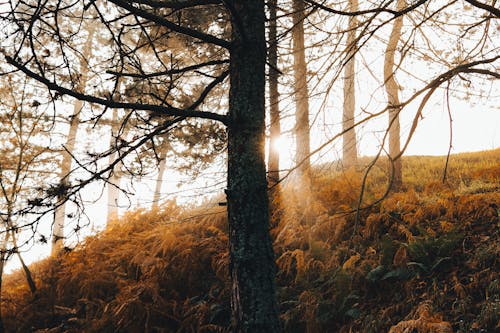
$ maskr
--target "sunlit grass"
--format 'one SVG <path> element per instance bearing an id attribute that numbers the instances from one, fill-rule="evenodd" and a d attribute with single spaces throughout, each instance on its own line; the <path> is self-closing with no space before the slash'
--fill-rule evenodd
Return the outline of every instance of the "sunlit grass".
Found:
<path id="1" fill-rule="evenodd" d="M 358 167 L 345 171 L 322 168 L 314 172 L 310 199 L 304 212 L 304 193 L 289 183 L 283 185 L 283 195 L 271 198 L 273 210 L 272 230 L 278 269 L 277 280 L 282 322 L 286 332 L 386 332 L 393 326 L 392 332 L 402 332 L 404 328 L 443 326 L 456 332 L 469 332 L 473 326 L 492 331 L 498 321 L 498 264 L 500 252 L 498 237 L 500 149 L 492 151 L 451 156 L 445 182 L 442 181 L 446 157 L 411 157 L 404 158 L 404 190 L 400 193 L 392 193 L 382 202 L 360 211 L 359 220 L 352 211 L 357 208 L 362 179 L 368 159 L 363 159 Z M 20 271 L 6 277 L 2 305 L 7 327 L 22 332 L 72 322 L 79 332 L 121 331 L 126 332 L 229 332 L 230 310 L 230 294 L 227 223 L 223 206 L 210 209 L 181 207 L 168 201 L 158 210 L 129 212 L 98 235 L 87 238 L 84 244 L 59 258 L 51 258 L 31 266 L 40 291 L 32 297 Z M 388 182 L 386 161 L 380 161 L 368 178 L 364 205 L 381 198 Z"/>

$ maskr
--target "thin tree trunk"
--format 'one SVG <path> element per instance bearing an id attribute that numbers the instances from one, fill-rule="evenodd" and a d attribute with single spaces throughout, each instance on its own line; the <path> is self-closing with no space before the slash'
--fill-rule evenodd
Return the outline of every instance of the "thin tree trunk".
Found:
<path id="1" fill-rule="evenodd" d="M 29 287 L 32 294 L 33 296 L 36 292 L 37 288 L 33 278 L 31 272 L 29 268 L 25 263 L 19 251 L 17 251 L 17 255 L 20 262 L 25 273 L 26 279 Z"/>
<path id="2" fill-rule="evenodd" d="M 121 177 L 120 178 L 119 171 L 120 163 L 118 163 L 108 179 L 109 183 L 107 184 L 108 190 L 108 198 L 107 223 L 114 219 L 118 218 L 118 211 L 119 189 Z M 113 136 L 117 134 L 119 128 L 118 115 L 118 111 L 115 109 L 113 109 L 111 125 L 112 129 L 111 128 L 112 133 L 110 141 L 110 147 L 114 146 L 116 142 Z M 114 161 L 117 156 L 117 153 L 114 153 L 109 156 L 109 162 L 110 164 Z"/>
<path id="3" fill-rule="evenodd" d="M 153 209 L 157 209 L 159 206 L 159 202 L 161 199 L 161 190 L 163 182 L 163 176 L 165 172 L 166 168 L 166 161 L 167 151 L 168 147 L 167 142 L 163 142 L 161 147 L 160 149 L 159 160 L 160 158 L 159 164 L 158 173 L 155 186 L 155 191 L 154 191 L 152 207 Z"/>
<path id="4" fill-rule="evenodd" d="M 309 176 L 310 168 L 310 138 L 309 115 L 309 96 L 307 84 L 307 66 L 305 56 L 304 27 L 303 23 L 305 11 L 304 0 L 293 0 L 293 27 L 292 31 L 294 67 L 296 112 L 295 114 L 296 122 L 295 128 L 296 138 L 296 162 L 301 164 L 298 169 L 299 178 L 304 185 L 308 186 L 310 180 Z"/>
<path id="5" fill-rule="evenodd" d="M 22 267 L 25 274 L 28 285 L 32 294 L 33 295 L 34 295 L 37 289 L 35 283 L 28 266 L 25 263 L 19 251 L 19 249 L 17 245 L 17 241 L 15 235 L 15 231 L 13 230 L 13 226 L 10 219 L 11 214 L 9 208 L 9 215 L 7 224 L 10 229 L 11 227 L 11 231 L 12 243 Z"/>
<path id="6" fill-rule="evenodd" d="M 269 230 L 269 217 L 265 157 L 265 62 L 266 58 L 264 1 L 248 0 L 234 0 L 232 11 L 232 46 L 230 52 L 230 78 L 228 142 L 228 187 L 226 191 L 229 226 L 230 250 L 230 272 L 232 279 L 232 294 L 231 301 L 234 332 L 264 332 L 268 333 L 280 331 L 279 315 L 276 297 L 275 276 L 276 269 L 273 250 Z"/>
<path id="7" fill-rule="evenodd" d="M 11 219 L 12 213 L 12 201 L 8 201 L 7 217 L 5 223 L 6 227 L 11 230 L 6 230 L 7 233 L 9 233 L 12 238 L 12 244 L 14 248 L 23 269 L 25 273 L 26 279 L 32 295 L 34 295 L 36 291 L 36 285 L 32 277 L 31 272 L 28 267 L 25 263 L 19 251 L 19 247 L 18 246 L 13 224 Z M 5 244 L 8 242 L 9 235 L 6 235 Z M 16 183 L 17 185 L 17 180 Z"/>
<path id="8" fill-rule="evenodd" d="M 346 57 L 349 59 L 345 65 L 344 74 L 344 96 L 343 119 L 343 131 L 345 131 L 343 135 L 343 161 L 344 167 L 349 167 L 355 165 L 357 161 L 357 144 L 356 133 L 354 128 L 355 106 L 356 102 L 355 97 L 355 60 L 356 46 L 355 42 L 356 38 L 356 32 L 357 20 L 355 16 L 349 17 L 346 50 L 347 48 Z M 358 0 L 349 0 L 349 11 L 353 12 L 358 10 Z"/>
<path id="9" fill-rule="evenodd" d="M 4 266 L 7 259 L 7 253 L 6 251 L 9 234 L 8 230 L 5 230 L 5 233 L 4 238 L 1 243 L 0 250 L 0 333 L 4 333 L 5 329 L 3 321 L 2 310 L 2 305 L 3 303 L 2 296 L 3 276 Z"/>
<path id="10" fill-rule="evenodd" d="M 388 100 L 389 112 L 389 156 L 393 165 L 389 166 L 390 171 L 394 171 L 392 178 L 392 184 L 391 189 L 398 192 L 402 186 L 402 163 L 400 158 L 392 159 L 400 154 L 400 130 L 399 111 L 400 113 L 399 87 L 394 76 L 395 54 L 399 40 L 401 36 L 401 32 L 403 21 L 403 16 L 400 16 L 394 20 L 394 24 L 390 35 L 385 54 L 384 69 L 384 81 Z M 405 7 L 405 0 L 397 0 L 397 11 Z"/>
<path id="11" fill-rule="evenodd" d="M 299 215 L 296 220 L 311 227 L 314 221 L 313 212 L 311 208 L 312 194 L 311 186 L 310 161 L 310 136 L 309 113 L 309 94 L 307 84 L 307 65 L 305 55 L 304 26 L 303 21 L 304 21 L 305 9 L 304 0 L 293 0 L 293 13 L 292 17 L 293 23 L 292 35 L 293 45 L 293 56 L 294 60 L 293 67 L 295 83 L 294 88 L 295 102 L 296 106 L 295 119 L 296 149 L 296 161 L 299 165 L 297 169 L 297 176 L 296 191 L 300 191 L 301 195 L 300 201 L 297 204 Z M 312 243 L 311 233 L 307 236 L 310 244 Z"/>
<path id="12" fill-rule="evenodd" d="M 59 178 L 62 184 L 68 184 L 68 176 L 71 170 L 72 160 L 72 156 L 71 155 L 74 150 L 79 123 L 79 117 L 84 103 L 80 100 L 75 100 L 73 107 L 73 113 L 70 120 L 70 127 L 67 139 L 65 145 L 65 149 L 68 151 L 63 152 L 63 159 L 61 163 Z M 57 254 L 63 247 L 65 216 L 65 198 L 63 195 L 58 198 L 59 204 L 54 213 L 54 220 L 52 240 L 52 255 Z M 88 36 L 82 51 L 82 57 L 80 60 L 80 71 L 81 75 L 78 89 L 84 90 L 88 77 L 88 62 L 92 54 L 92 46 L 96 25 L 91 25 L 88 29 Z"/>
<path id="13" fill-rule="evenodd" d="M 270 19 L 268 31 L 269 49 L 268 48 L 269 74 L 269 102 L 270 124 L 270 137 L 268 163 L 268 180 L 270 185 L 272 186 L 278 183 L 279 179 L 280 159 L 278 148 L 275 142 L 279 139 L 281 130 L 280 122 L 279 99 L 278 84 L 277 57 L 277 0 L 270 0 L 268 4 Z"/>

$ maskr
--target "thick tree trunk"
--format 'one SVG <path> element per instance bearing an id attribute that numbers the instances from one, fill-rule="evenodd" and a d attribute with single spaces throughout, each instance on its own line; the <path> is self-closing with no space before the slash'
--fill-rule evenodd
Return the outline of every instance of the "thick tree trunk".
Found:
<path id="1" fill-rule="evenodd" d="M 389 155 L 391 159 L 391 164 L 389 167 L 390 172 L 393 176 L 391 189 L 398 192 L 402 186 L 402 165 L 401 158 L 396 158 L 400 153 L 400 130 L 399 111 L 400 113 L 399 87 L 394 76 L 395 54 L 400 37 L 403 21 L 403 15 L 394 20 L 394 24 L 390 35 L 385 54 L 384 69 L 384 81 L 388 100 L 389 112 Z M 404 8 L 405 4 L 405 0 L 397 0 L 397 10 Z"/>
<path id="2" fill-rule="evenodd" d="M 305 56 L 304 27 L 303 24 L 305 8 L 303 0 L 293 0 L 293 27 L 292 31 L 293 47 L 295 88 L 296 111 L 295 115 L 296 121 L 295 129 L 296 137 L 296 162 L 301 164 L 298 169 L 299 178 L 306 187 L 310 181 L 309 177 L 310 167 L 310 138 L 309 115 L 309 96 L 307 84 L 307 66 Z"/>
<path id="3" fill-rule="evenodd" d="M 278 84 L 277 57 L 277 0 L 270 0 L 268 4 L 269 12 L 270 13 L 268 33 L 269 46 L 268 50 L 269 72 L 268 78 L 269 88 L 269 103 L 270 125 L 270 137 L 268 163 L 268 180 L 271 186 L 276 184 L 279 180 L 279 174 L 280 164 L 278 147 L 276 145 L 276 141 L 279 139 L 281 130 L 280 122 L 279 99 Z"/>
<path id="4" fill-rule="evenodd" d="M 65 146 L 66 151 L 63 152 L 63 159 L 60 166 L 60 171 L 59 178 L 62 184 L 66 184 L 68 181 L 68 176 L 71 170 L 72 160 L 71 154 L 74 150 L 79 123 L 79 116 L 84 103 L 79 100 L 75 100 L 73 107 L 73 113 L 70 120 L 70 127 Z M 52 255 L 56 254 L 63 248 L 65 217 L 65 197 L 61 196 L 58 199 L 61 204 L 55 209 L 54 216 L 54 221 L 52 239 Z M 91 25 L 88 29 L 88 36 L 82 51 L 82 57 L 80 60 L 80 68 L 81 78 L 77 89 L 82 90 L 84 89 L 87 81 L 88 69 L 88 62 L 92 54 L 92 46 L 96 25 Z"/>
<path id="5" fill-rule="evenodd" d="M 356 38 L 356 32 L 357 20 L 355 16 L 349 17 L 346 48 L 347 50 L 346 55 L 348 59 L 344 71 L 344 96 L 343 119 L 343 161 L 344 167 L 349 167 L 356 164 L 357 160 L 357 146 L 356 133 L 354 128 L 355 118 L 355 71 L 355 54 L 357 50 L 355 42 Z M 349 11 L 353 12 L 358 10 L 358 0 L 349 0 Z"/>
<path id="6" fill-rule="evenodd" d="M 231 62 L 230 66 L 231 82 L 229 103 L 228 150 L 228 184 L 227 193 L 230 245 L 230 270 L 232 281 L 232 297 L 231 301 L 234 332 L 280 332 L 279 314 L 276 297 L 275 278 L 276 269 L 273 250 L 269 230 L 269 217 L 265 157 L 265 62 L 266 58 L 264 1 L 250 0 L 235 0 L 233 4 Z"/>

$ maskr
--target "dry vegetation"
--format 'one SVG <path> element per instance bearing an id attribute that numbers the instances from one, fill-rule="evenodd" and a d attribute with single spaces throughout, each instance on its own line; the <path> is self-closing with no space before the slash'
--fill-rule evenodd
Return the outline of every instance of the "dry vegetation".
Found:
<path id="1" fill-rule="evenodd" d="M 323 169 L 316 172 L 309 212 L 299 211 L 300 191 L 284 188 L 283 200 L 274 200 L 273 232 L 278 269 L 278 289 L 282 320 L 286 332 L 420 332 L 492 332 L 499 329 L 500 282 L 498 278 L 500 178 L 500 149 L 492 151 L 451 156 L 447 181 L 441 182 L 445 159 L 441 157 L 407 157 L 404 161 L 405 190 L 361 211 L 358 219 L 349 211 L 357 206 L 362 173 L 354 170 L 342 172 Z M 227 332 L 230 315 L 226 217 L 219 207 L 210 212 L 183 208 L 168 202 L 158 211 L 137 211 L 129 213 L 98 235 L 87 239 L 83 245 L 60 257 L 48 259 L 31 267 L 39 287 L 36 295 L 31 295 L 21 272 L 6 277 L 2 308 L 8 331 L 17 332 L 75 332 Z M 377 201 L 385 191 L 386 178 L 382 164 L 373 170 L 366 187 L 365 203 Z"/>

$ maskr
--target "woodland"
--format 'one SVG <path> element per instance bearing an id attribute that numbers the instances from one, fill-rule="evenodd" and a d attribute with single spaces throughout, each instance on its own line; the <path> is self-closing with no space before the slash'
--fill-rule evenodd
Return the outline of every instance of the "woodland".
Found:
<path id="1" fill-rule="evenodd" d="M 487 112 L 499 111 L 500 6 L 497 0 L 315 0 L 0 0 L 0 332 L 362 332 L 371 333 L 494 332 L 500 329 L 499 231 L 500 193 L 500 148 L 470 153 L 453 153 L 455 139 L 480 137 L 485 133 L 454 132 L 454 120 L 466 109 L 478 119 Z M 425 134 L 430 140 L 417 157 L 407 153 L 425 119 L 439 112 L 446 118 L 445 127 Z M 442 156 L 426 156 L 440 132 L 449 135 Z M 51 250 L 45 258 L 32 259 L 41 248 Z M 181 190 L 165 192 L 174 184 Z"/>

